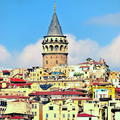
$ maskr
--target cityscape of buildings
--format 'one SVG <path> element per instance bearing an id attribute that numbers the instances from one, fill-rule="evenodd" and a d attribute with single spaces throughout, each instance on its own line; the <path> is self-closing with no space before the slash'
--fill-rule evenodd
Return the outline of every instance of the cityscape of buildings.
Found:
<path id="1" fill-rule="evenodd" d="M 74 65 L 68 65 L 68 51 L 69 41 L 62 31 L 56 11 L 56 7 L 54 5 L 54 10 L 52 19 L 47 34 L 44 38 L 41 44 L 43 50 L 42 54 L 43 62 L 43 67 L 35 66 L 31 68 L 18 68 L 9 70 L 1 70 L 0 73 L 0 120 L 120 120 L 120 72 L 115 71 L 111 71 L 108 64 L 104 59 L 100 58 L 99 60 L 95 60 L 91 58 L 86 58 L 86 60 L 81 63 Z"/>

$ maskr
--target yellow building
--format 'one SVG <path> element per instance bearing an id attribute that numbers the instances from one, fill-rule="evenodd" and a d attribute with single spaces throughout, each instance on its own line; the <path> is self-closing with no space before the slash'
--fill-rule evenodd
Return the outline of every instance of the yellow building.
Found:
<path id="1" fill-rule="evenodd" d="M 109 81 L 112 82 L 115 87 L 120 87 L 120 80 L 119 82 L 120 76 L 120 72 L 113 71 L 109 73 Z"/>
<path id="2" fill-rule="evenodd" d="M 8 101 L 7 103 L 7 107 L 5 113 L 5 114 L 14 113 L 28 114 L 31 114 L 31 104 L 27 101 L 21 101 L 23 100 L 19 101 L 20 100 L 16 101 Z"/>
<path id="3" fill-rule="evenodd" d="M 77 116 L 78 111 L 79 113 L 79 108 L 77 104 L 73 103 L 71 100 L 67 100 L 66 103 L 61 106 L 61 120 L 69 120 L 67 119 L 72 120 L 74 120 L 72 119 L 76 120 Z"/>
<path id="4" fill-rule="evenodd" d="M 100 119 L 98 120 L 102 120 L 102 111 L 101 106 L 99 101 L 92 101 L 88 102 L 88 101 L 84 103 L 83 106 L 83 112 L 88 113 L 86 114 L 90 114 L 98 117 Z M 105 102 L 104 104 L 106 104 Z"/>
<path id="5" fill-rule="evenodd" d="M 72 119 L 76 120 L 77 114 L 79 110 L 79 109 L 78 105 L 77 105 L 73 103 L 71 102 L 73 101 L 66 101 L 66 103 L 64 104 L 56 104 L 52 102 L 49 103 L 43 106 L 43 120 L 47 120 L 45 119 L 50 120 L 68 120 L 69 119 L 70 120 L 74 120 Z"/>
<path id="6" fill-rule="evenodd" d="M 38 83 L 25 83 L 27 84 L 23 83 L 26 85 L 21 85 L 21 83 L 19 87 L 19 83 L 16 87 L 15 85 L 13 86 L 9 86 L 9 87 L 5 89 L 1 89 L 0 91 L 0 95 L 19 95 L 20 97 L 20 95 L 24 96 L 22 95 L 27 96 L 32 92 L 35 91 L 40 91 L 41 90 Z"/>
<path id="7" fill-rule="evenodd" d="M 30 81 L 40 81 L 44 80 L 44 76 L 49 74 L 46 69 L 38 67 L 39 68 L 32 68 L 30 72 L 29 73 L 28 77 L 26 78 Z"/>
<path id="8" fill-rule="evenodd" d="M 0 99 L 0 115 L 5 113 L 7 106 L 7 101 L 3 99 Z"/>
<path id="9" fill-rule="evenodd" d="M 94 83 L 92 87 L 92 89 L 93 99 L 100 100 L 104 100 L 107 99 L 105 100 L 109 99 L 107 100 L 115 99 L 115 87 L 110 83 Z"/>
<path id="10" fill-rule="evenodd" d="M 42 120 L 42 104 L 39 103 L 41 102 L 35 101 L 31 101 L 32 108 L 31 111 L 33 116 L 34 116 L 33 120 Z"/>
<path id="11" fill-rule="evenodd" d="M 28 71 L 24 68 L 15 68 L 17 69 L 12 69 L 10 73 L 11 75 L 11 77 L 15 77 L 24 79 L 24 74 Z"/>

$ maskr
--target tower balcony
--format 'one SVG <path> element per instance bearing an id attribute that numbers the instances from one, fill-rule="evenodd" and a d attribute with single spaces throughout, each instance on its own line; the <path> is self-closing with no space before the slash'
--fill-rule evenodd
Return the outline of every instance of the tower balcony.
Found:
<path id="1" fill-rule="evenodd" d="M 43 50 L 42 55 L 47 54 L 64 54 L 68 55 L 68 51 L 44 51 Z"/>

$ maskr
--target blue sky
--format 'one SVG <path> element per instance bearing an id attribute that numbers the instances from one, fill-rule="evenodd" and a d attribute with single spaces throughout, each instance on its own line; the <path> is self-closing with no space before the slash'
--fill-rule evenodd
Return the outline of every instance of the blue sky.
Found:
<path id="1" fill-rule="evenodd" d="M 71 34 L 75 36 L 76 36 L 77 40 L 82 39 L 86 39 L 88 38 L 96 42 L 101 46 L 106 46 L 111 43 L 113 39 L 120 35 L 120 23 L 116 19 L 120 20 L 120 14 L 119 16 L 120 10 L 120 0 L 56 0 L 57 2 L 57 12 L 60 23 L 62 27 L 63 32 L 66 34 Z M 36 43 L 39 39 L 46 35 L 53 13 L 53 8 L 54 0 L 0 0 L 0 45 L 4 46 L 9 52 L 18 53 L 24 49 L 27 45 Z M 109 17 L 110 19 L 112 15 L 113 21 L 109 21 Z M 106 22 L 106 19 L 108 19 L 108 22 Z"/>
<path id="2" fill-rule="evenodd" d="M 53 12 L 53 6 L 54 0 L 0 0 L 0 31 L 0 43 L 5 46 L 11 51 L 15 50 L 19 51 L 24 48 L 27 44 L 37 41 L 37 39 L 42 38 L 42 36 L 46 35 L 48 28 Z M 68 33 L 73 34 L 77 37 L 81 39 L 88 38 L 90 38 L 98 42 L 103 45 L 110 43 L 113 38 L 120 33 L 120 26 L 98 25 L 93 25 L 86 24 L 87 21 L 92 18 L 98 16 L 102 16 L 108 14 L 112 14 L 120 12 L 120 1 L 118 0 L 84 0 L 86 1 L 80 0 L 57 0 L 57 13 L 64 33 Z"/>

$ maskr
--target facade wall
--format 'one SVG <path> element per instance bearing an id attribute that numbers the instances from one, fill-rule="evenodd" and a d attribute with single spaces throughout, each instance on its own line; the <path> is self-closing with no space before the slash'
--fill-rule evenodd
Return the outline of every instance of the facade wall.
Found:
<path id="1" fill-rule="evenodd" d="M 13 102 L 10 101 L 8 102 L 7 103 L 7 108 L 5 112 L 5 114 L 14 113 L 28 114 L 31 114 L 31 107 L 30 103 L 27 102 L 23 102 L 19 101 L 21 102 L 17 102 L 11 101 Z"/>
<path id="2" fill-rule="evenodd" d="M 67 63 L 67 55 L 61 54 L 47 54 L 49 55 L 44 55 L 43 58 L 43 67 L 46 68 L 50 68 L 60 65 L 66 65 Z"/>
<path id="3" fill-rule="evenodd" d="M 31 111 L 33 116 L 34 116 L 33 120 L 42 120 L 40 117 L 40 111 L 41 113 L 40 108 L 40 103 L 38 102 L 32 102 L 32 107 Z"/>

